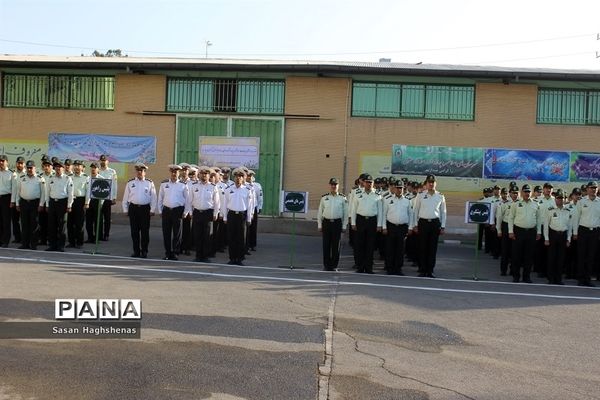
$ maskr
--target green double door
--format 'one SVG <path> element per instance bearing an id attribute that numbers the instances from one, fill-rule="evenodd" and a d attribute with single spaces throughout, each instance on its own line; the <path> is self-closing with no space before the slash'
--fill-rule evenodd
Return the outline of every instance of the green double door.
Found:
<path id="1" fill-rule="evenodd" d="M 256 180 L 262 185 L 264 198 L 262 215 L 279 215 L 279 200 L 282 178 L 283 142 L 284 122 L 283 118 L 259 118 L 200 116 L 178 116 L 176 138 L 176 162 L 198 163 L 198 137 L 203 136 L 256 137 L 260 137 L 260 146 L 259 167 L 256 171 Z"/>

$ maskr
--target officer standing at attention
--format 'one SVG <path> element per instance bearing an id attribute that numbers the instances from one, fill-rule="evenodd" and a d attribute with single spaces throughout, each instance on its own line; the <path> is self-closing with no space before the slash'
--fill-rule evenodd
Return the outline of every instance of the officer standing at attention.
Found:
<path id="1" fill-rule="evenodd" d="M 69 244 L 65 247 L 76 248 L 80 249 L 83 244 L 84 238 L 83 227 L 84 229 L 86 197 L 88 195 L 90 179 L 88 175 L 83 172 L 83 163 L 80 159 L 73 162 L 73 174 L 70 176 L 73 182 L 73 189 L 74 199 L 72 209 L 67 218 L 67 234 Z"/>
<path id="2" fill-rule="evenodd" d="M 46 205 L 48 209 L 48 238 L 49 246 L 45 251 L 58 251 L 63 252 L 65 245 L 65 236 L 64 232 L 65 214 L 70 213 L 73 202 L 73 183 L 71 178 L 64 173 L 64 165 L 57 159 L 53 165 L 56 174 L 51 178 L 47 184 L 47 188 Z"/>
<path id="3" fill-rule="evenodd" d="M 12 229 L 14 238 L 13 243 L 21 243 L 22 236 L 21 233 L 21 228 L 20 213 L 14 205 L 11 209 Z M 15 167 L 15 179 L 17 180 L 26 174 L 25 167 L 25 160 L 23 156 L 18 156 L 16 160 Z M 11 198 L 13 204 L 15 201 L 15 194 L 14 192 Z M 17 184 L 13 185 L 13 190 L 16 190 L 16 185 Z"/>
<path id="4" fill-rule="evenodd" d="M 317 217 L 318 231 L 322 232 L 323 264 L 325 271 L 334 271 L 338 268 L 340 253 L 340 245 L 341 233 L 346 230 L 348 218 L 348 202 L 344 195 L 339 193 L 339 183 L 336 177 L 329 180 L 330 192 L 322 195 L 319 206 Z"/>
<path id="5" fill-rule="evenodd" d="M 536 198 L 536 200 L 540 207 L 540 214 L 542 226 L 542 233 L 544 230 L 547 219 L 546 213 L 549 207 L 555 207 L 556 205 L 554 198 L 551 193 L 552 193 L 553 185 L 547 181 L 543 186 L 541 195 Z M 536 253 L 535 253 L 533 270 L 537 273 L 539 277 L 547 277 L 547 261 L 548 250 L 544 243 L 544 240 L 540 240 L 536 242 Z"/>
<path id="6" fill-rule="evenodd" d="M 555 205 L 546 208 L 546 221 L 544 222 L 543 229 L 545 241 L 544 243 L 548 251 L 547 258 L 548 262 L 547 275 L 550 284 L 563 285 L 562 278 L 562 270 L 564 265 L 566 250 L 570 243 L 572 232 L 572 224 L 571 211 L 563 205 L 564 195 L 562 190 L 558 189 L 555 195 Z"/>
<path id="7" fill-rule="evenodd" d="M 91 198 L 91 179 L 106 179 L 98 174 L 98 164 L 93 161 L 90 165 L 90 173 L 89 177 L 90 181 L 88 185 L 88 191 L 86 195 L 85 204 L 86 213 L 85 214 L 85 224 L 88 238 L 87 243 L 96 243 L 96 231 L 98 227 L 98 236 L 103 237 L 103 225 L 101 219 L 98 222 L 98 208 L 101 200 L 96 198 Z M 109 199 L 114 197 L 113 193 L 114 189 L 111 185 L 111 193 Z"/>
<path id="8" fill-rule="evenodd" d="M 242 169 L 236 168 L 233 172 L 235 183 L 227 188 L 225 192 L 225 201 L 222 207 L 224 217 L 224 221 L 227 225 L 228 244 L 229 252 L 229 265 L 243 265 L 242 260 L 245 253 L 245 239 L 244 235 L 245 229 L 245 225 L 251 224 L 252 214 L 248 211 L 254 209 L 253 196 L 249 188 L 245 184 L 245 174 Z"/>
<path id="9" fill-rule="evenodd" d="M 255 173 L 253 170 L 249 170 L 246 178 L 248 186 L 252 189 L 254 193 L 255 203 L 255 207 L 253 211 L 253 216 L 251 224 L 248 229 L 247 242 L 247 248 L 255 252 L 257 244 L 257 232 L 258 216 L 261 212 L 263 205 L 263 192 L 261 184 L 255 180 Z"/>
<path id="10" fill-rule="evenodd" d="M 107 242 L 109 237 L 111 224 L 111 209 L 112 205 L 116 204 L 116 197 L 118 192 L 117 187 L 118 180 L 116 171 L 108 166 L 109 161 L 107 155 L 101 155 L 99 159 L 100 166 L 99 173 L 103 178 L 111 180 L 111 197 L 109 200 L 105 200 L 102 205 L 103 235 L 99 239 Z"/>
<path id="11" fill-rule="evenodd" d="M 180 242 L 180 234 L 181 224 L 189 191 L 187 185 L 179 180 L 178 177 L 181 166 L 174 164 L 169 165 L 170 175 L 170 179 L 163 180 L 160 186 L 159 190 L 157 206 L 159 215 L 162 215 L 162 224 L 163 240 L 165 251 L 165 255 L 164 260 L 178 260 L 176 253 L 177 247 Z"/>
<path id="12" fill-rule="evenodd" d="M 363 180 L 364 184 L 364 188 L 360 194 L 355 194 L 351 208 L 351 222 L 352 228 L 355 232 L 355 251 L 357 259 L 357 273 L 364 273 L 373 274 L 373 255 L 375 248 L 377 232 L 382 230 L 383 218 L 382 200 L 381 196 L 374 191 L 373 184 L 373 180 L 372 176 L 367 174 Z"/>
<path id="13" fill-rule="evenodd" d="M 26 174 L 17 179 L 15 205 L 20 214 L 21 219 L 22 237 L 21 245 L 18 249 L 26 249 L 37 250 L 37 240 L 38 212 L 43 208 L 46 197 L 46 190 L 44 178 L 36 175 L 35 164 L 31 159 L 26 164 Z"/>
<path id="14" fill-rule="evenodd" d="M 436 177 L 433 175 L 428 175 L 425 180 L 425 191 L 418 195 L 415 199 L 414 211 L 415 223 L 415 228 L 413 229 L 418 235 L 417 239 L 420 262 L 420 277 L 426 277 L 435 278 L 433 272 L 435 267 L 439 236 L 444 234 L 447 214 L 445 196 L 436 190 Z"/>
<path id="15" fill-rule="evenodd" d="M 518 187 L 512 186 L 510 189 L 510 198 L 507 198 L 505 193 L 507 189 L 503 188 L 501 193 L 502 201 L 498 203 L 496 210 L 496 229 L 498 237 L 501 242 L 501 255 L 500 262 L 501 276 L 507 276 L 508 267 L 511 262 L 512 241 L 509 237 L 508 227 L 508 223 L 510 215 L 511 206 L 518 200 Z"/>
<path id="16" fill-rule="evenodd" d="M 394 188 L 390 187 L 390 191 L 392 196 L 383 201 L 383 217 L 384 223 L 383 230 L 383 234 L 386 238 L 385 265 L 388 274 L 399 275 L 404 275 L 402 269 L 404 262 L 404 257 L 405 239 L 408 233 L 413 227 L 414 218 L 411 203 L 404 195 L 404 184 L 402 180 L 397 180 L 394 184 Z"/>
<path id="17" fill-rule="evenodd" d="M 133 246 L 133 253 L 130 257 L 136 257 L 147 258 L 149 238 L 150 217 L 154 215 L 156 209 L 157 197 L 155 187 L 153 181 L 145 178 L 147 166 L 142 163 L 135 163 L 136 177 L 128 181 L 125 187 L 122 203 L 123 212 L 129 216 L 131 234 Z"/>
<path id="18" fill-rule="evenodd" d="M 526 283 L 532 283 L 530 274 L 534 256 L 536 240 L 540 240 L 541 236 L 541 222 L 539 204 L 531 198 L 531 188 L 528 184 L 524 184 L 521 189 L 522 195 L 522 200 L 517 201 L 511 208 L 508 229 L 510 239 L 514 241 L 512 247 L 512 262 L 513 282 L 519 282 L 522 267 L 523 270 L 522 281 Z"/>
<path id="19" fill-rule="evenodd" d="M 592 287 L 596 286 L 591 281 L 591 277 L 594 266 L 600 232 L 600 200 L 597 196 L 597 189 L 598 185 L 596 181 L 592 181 L 587 184 L 587 196 L 578 201 L 573 218 L 573 239 L 578 241 L 578 269 L 577 273 L 578 285 Z"/>
<path id="20" fill-rule="evenodd" d="M 38 216 L 39 231 L 38 234 L 38 245 L 46 245 L 48 236 L 48 211 L 45 205 L 45 196 L 44 199 L 44 205 L 43 209 L 39 211 Z M 48 183 L 51 177 L 54 176 L 54 172 L 52 164 L 46 155 L 44 155 L 41 160 L 42 166 L 42 172 L 38 175 L 44 179 L 46 187 L 46 192 L 48 189 Z"/>
<path id="21" fill-rule="evenodd" d="M 6 249 L 9 245 L 11 236 L 11 211 L 12 203 L 14 203 L 13 194 L 13 186 L 15 179 L 15 173 L 8 168 L 8 159 L 6 155 L 0 155 L 0 246 Z"/>
<path id="22" fill-rule="evenodd" d="M 216 221 L 221 207 L 220 202 L 219 190 L 215 184 L 209 182 L 209 166 L 199 166 L 200 181 L 194 181 L 189 187 L 189 194 L 187 198 L 186 209 L 185 214 L 192 215 L 193 241 L 195 246 L 196 256 L 195 261 L 200 262 L 209 262 L 209 258 L 212 252 L 212 243 L 210 239 L 210 226 L 211 222 Z"/>

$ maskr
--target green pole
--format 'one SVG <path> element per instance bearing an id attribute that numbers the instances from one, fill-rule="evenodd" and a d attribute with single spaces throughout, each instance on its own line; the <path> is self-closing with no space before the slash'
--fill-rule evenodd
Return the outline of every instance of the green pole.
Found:
<path id="1" fill-rule="evenodd" d="M 478 280 L 478 274 L 479 254 L 479 248 L 480 242 L 479 237 L 479 229 L 481 226 L 481 224 L 478 224 L 478 228 L 476 234 L 475 258 L 475 262 L 473 280 Z M 482 227 L 483 230 L 486 227 Z"/>
<path id="2" fill-rule="evenodd" d="M 295 230 L 296 232 L 295 225 L 295 212 L 292 212 L 293 219 L 292 224 L 292 239 L 290 257 L 290 269 L 294 269 L 293 262 L 294 255 L 295 249 Z"/>
<path id="3" fill-rule="evenodd" d="M 93 254 L 95 254 L 98 252 L 99 236 L 99 226 L 100 220 L 101 210 L 103 203 L 104 200 L 100 200 L 98 201 L 97 214 L 97 220 L 95 236 L 96 236 L 95 250 L 94 250 Z"/>

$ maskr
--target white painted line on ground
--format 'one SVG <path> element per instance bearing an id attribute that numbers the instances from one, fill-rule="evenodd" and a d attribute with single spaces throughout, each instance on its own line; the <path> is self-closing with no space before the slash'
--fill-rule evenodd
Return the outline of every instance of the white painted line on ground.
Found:
<path id="1" fill-rule="evenodd" d="M 102 269 L 115 269 L 136 271 L 168 273 L 214 277 L 275 281 L 330 285 L 337 282 L 329 280 L 276 277 L 260 275 L 231 274 L 207 272 L 157 268 L 95 264 L 40 259 L 36 259 L 5 257 L 0 256 L 0 259 L 10 259 L 20 261 L 33 261 L 50 264 L 59 265 L 69 265 Z M 584 300 L 600 301 L 600 297 L 576 296 L 541 294 L 529 293 L 458 289 L 410 286 L 389 284 L 384 284 L 365 282 L 348 282 L 340 281 L 336 283 L 345 286 L 352 286 L 382 288 L 402 289 L 422 291 L 456 293 L 475 294 L 483 294 L 509 296 L 542 298 Z"/>

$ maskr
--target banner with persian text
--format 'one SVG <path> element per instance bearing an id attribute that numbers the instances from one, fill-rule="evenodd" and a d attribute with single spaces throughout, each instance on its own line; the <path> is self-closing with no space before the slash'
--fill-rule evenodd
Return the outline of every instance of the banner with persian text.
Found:
<path id="1" fill-rule="evenodd" d="M 579 181 L 600 180 L 600 153 L 590 153 L 572 152 L 570 160 L 571 165 L 570 172 L 570 181 Z"/>
<path id="2" fill-rule="evenodd" d="M 140 162 L 152 164 L 156 162 L 156 137 L 152 136 L 131 136 L 92 134 L 50 133 L 48 139 L 48 151 L 50 155 L 63 159 L 67 158 L 87 160 L 98 160 L 100 155 L 106 154 L 110 162 L 133 163 Z"/>
<path id="3" fill-rule="evenodd" d="M 199 165 L 216 166 L 225 166 L 234 168 L 242 165 L 253 170 L 258 170 L 259 166 L 260 146 L 260 137 L 233 137 L 211 136 L 201 136 L 198 138 L 199 146 Z"/>
<path id="4" fill-rule="evenodd" d="M 570 152 L 552 151 L 516 150 L 512 149 L 486 149 L 485 154 L 485 165 L 483 177 L 487 179 L 496 179 L 519 180 L 525 181 L 532 180 L 544 181 L 565 182 L 569 181 Z"/>
<path id="5" fill-rule="evenodd" d="M 392 150 L 392 164 L 391 173 L 396 174 L 421 175 L 433 174 L 437 176 L 460 177 L 481 177 L 483 166 L 483 149 L 478 148 L 436 146 L 423 146 L 393 145 Z"/>

